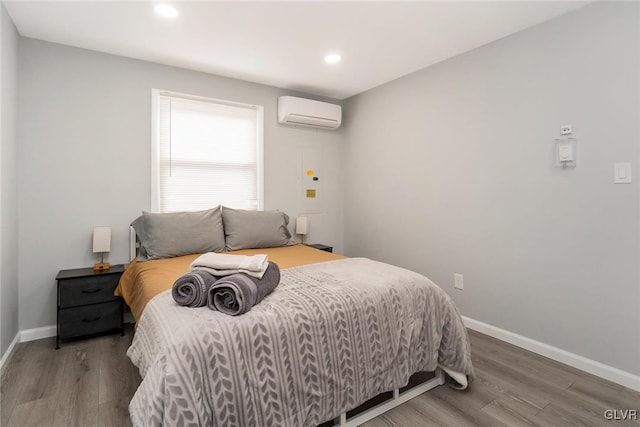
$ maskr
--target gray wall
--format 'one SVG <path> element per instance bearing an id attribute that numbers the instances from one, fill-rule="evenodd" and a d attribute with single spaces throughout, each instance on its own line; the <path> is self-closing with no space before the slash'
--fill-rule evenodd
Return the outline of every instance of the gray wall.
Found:
<path id="1" fill-rule="evenodd" d="M 55 324 L 56 288 L 54 278 L 58 270 L 94 265 L 96 258 L 91 251 L 91 235 L 94 225 L 112 226 L 112 250 L 107 259 L 112 263 L 128 263 L 128 224 L 144 210 L 150 209 L 150 167 L 151 89 L 156 88 L 264 106 L 265 209 L 281 209 L 294 219 L 298 214 L 297 186 L 302 146 L 320 147 L 324 156 L 324 189 L 326 193 L 324 213 L 311 216 L 309 241 L 323 241 L 342 251 L 343 227 L 343 148 L 341 132 L 285 127 L 277 124 L 277 96 L 290 93 L 276 88 L 29 39 L 20 39 L 19 123 L 20 293 L 20 329 L 27 329 Z"/>
<path id="2" fill-rule="evenodd" d="M 597 3 L 348 99 L 345 105 L 346 127 L 345 251 L 350 256 L 363 255 L 414 269 L 430 277 L 451 295 L 464 315 L 635 374 L 640 374 L 639 261 L 639 152 L 640 6 L 636 3 Z M 563 124 L 572 124 L 578 143 L 578 164 L 575 170 L 554 169 L 552 162 L 553 142 Z M 613 162 L 631 162 L 635 176 L 633 184 L 613 185 Z M 453 289 L 453 273 L 464 274 L 465 290 Z"/>
<path id="3" fill-rule="evenodd" d="M 17 78 L 18 56 L 18 33 L 3 4 L 0 4 L 0 35 L 1 39 L 0 56 L 1 67 L 0 74 L 1 113 L 0 118 L 0 250 L 0 357 L 2 357 L 18 331 L 18 244 L 17 153 L 18 149 L 17 130 Z"/>

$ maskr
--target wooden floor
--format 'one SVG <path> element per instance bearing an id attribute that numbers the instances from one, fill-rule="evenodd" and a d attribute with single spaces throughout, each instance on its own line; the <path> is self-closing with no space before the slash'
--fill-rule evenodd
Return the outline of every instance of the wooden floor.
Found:
<path id="1" fill-rule="evenodd" d="M 478 333 L 470 332 L 474 365 L 477 372 L 477 378 L 468 391 L 456 391 L 445 386 L 436 388 L 365 424 L 366 427 L 427 426 L 640 426 L 640 421 L 617 420 L 609 421 L 604 418 L 605 409 L 613 410 L 634 409 L 640 414 L 640 393 L 622 387 Z M 17 345 L 2 374 L 0 410 L 1 426 L 80 426 L 129 426 L 128 403 L 141 379 L 125 354 L 134 333 L 129 327 L 125 337 L 111 335 L 63 344 L 60 350 L 54 350 L 54 339 L 46 339 Z"/>

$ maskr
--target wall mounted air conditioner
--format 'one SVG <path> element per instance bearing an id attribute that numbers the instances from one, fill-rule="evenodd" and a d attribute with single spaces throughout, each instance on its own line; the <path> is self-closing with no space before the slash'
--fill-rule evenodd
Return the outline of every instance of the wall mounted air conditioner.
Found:
<path id="1" fill-rule="evenodd" d="M 280 124 L 310 127 L 322 129 L 337 129 L 341 124 L 342 115 L 341 112 L 341 106 L 339 105 L 301 98 L 289 96 L 281 96 L 278 100 L 278 121 Z"/>

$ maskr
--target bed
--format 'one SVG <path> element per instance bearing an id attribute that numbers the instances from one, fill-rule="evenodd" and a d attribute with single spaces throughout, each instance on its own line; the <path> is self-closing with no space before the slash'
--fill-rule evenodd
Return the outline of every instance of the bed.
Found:
<path id="1" fill-rule="evenodd" d="M 458 311 L 447 294 L 425 277 L 414 272 L 365 258 L 348 258 L 300 245 L 287 245 L 281 247 L 233 250 L 238 254 L 264 253 L 281 267 L 281 281 L 277 289 L 243 316 L 232 317 L 206 308 L 185 308 L 174 303 L 170 291 L 173 281 L 189 270 L 189 265 L 199 254 L 194 254 L 130 263 L 116 291 L 127 302 L 136 320 L 136 333 L 127 355 L 139 369 L 143 379 L 129 406 L 133 426 L 213 425 L 226 426 L 275 426 L 358 425 L 399 404 L 445 382 L 445 372 L 453 377 L 457 386 L 463 389 L 474 376 L 467 335 Z M 136 234 L 132 231 L 132 250 L 136 250 Z"/>

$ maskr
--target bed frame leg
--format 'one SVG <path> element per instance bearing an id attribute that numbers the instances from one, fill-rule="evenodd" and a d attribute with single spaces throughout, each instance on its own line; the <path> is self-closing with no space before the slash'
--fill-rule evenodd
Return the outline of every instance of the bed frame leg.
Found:
<path id="1" fill-rule="evenodd" d="M 339 419 L 339 426 L 345 426 L 347 422 L 347 418 L 346 413 L 341 413 Z"/>
<path id="2" fill-rule="evenodd" d="M 445 375 L 444 371 L 441 368 L 437 368 L 435 372 L 435 376 L 439 385 L 444 385 L 445 383 Z"/>

